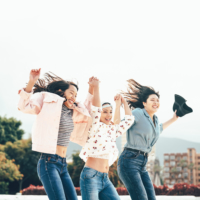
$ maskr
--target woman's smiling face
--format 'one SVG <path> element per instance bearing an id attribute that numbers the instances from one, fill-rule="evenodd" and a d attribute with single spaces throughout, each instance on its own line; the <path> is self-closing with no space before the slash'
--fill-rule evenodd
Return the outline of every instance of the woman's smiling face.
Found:
<path id="1" fill-rule="evenodd" d="M 110 106 L 109 107 L 103 108 L 101 112 L 100 122 L 102 122 L 108 125 L 110 124 L 112 117 L 112 107 Z M 103 104 L 105 105 L 109 105 L 110 104 Z"/>
<path id="2" fill-rule="evenodd" d="M 143 102 L 144 107 L 148 112 L 153 113 L 157 112 L 160 106 L 160 103 L 159 98 L 156 94 L 152 94 L 151 96 L 150 94 L 146 102 Z"/>
<path id="3" fill-rule="evenodd" d="M 75 101 L 76 101 L 77 93 L 77 89 L 74 85 L 70 85 L 68 89 L 66 91 L 65 89 L 64 96 L 66 97 L 67 101 L 66 100 L 65 105 L 69 108 L 71 108 Z"/>

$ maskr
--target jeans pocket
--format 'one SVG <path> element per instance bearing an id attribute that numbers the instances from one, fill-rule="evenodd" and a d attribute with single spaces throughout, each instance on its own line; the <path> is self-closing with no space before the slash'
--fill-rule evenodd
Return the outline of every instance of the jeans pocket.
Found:
<path id="1" fill-rule="evenodd" d="M 138 157 L 139 156 L 139 152 L 126 151 L 126 152 L 123 157 L 126 159 L 134 159 Z"/>
<path id="2" fill-rule="evenodd" d="M 46 159 L 47 163 L 53 163 L 54 164 L 58 162 L 58 160 L 56 158 L 48 156 Z"/>
<path id="3" fill-rule="evenodd" d="M 98 172 L 94 172 L 96 173 L 87 173 L 85 177 L 86 179 L 90 179 L 95 178 Z"/>
<path id="4" fill-rule="evenodd" d="M 98 172 L 98 171 L 91 169 L 85 169 L 84 167 L 84 173 L 83 171 L 84 175 L 84 178 L 87 179 L 91 179 L 95 177 L 96 177 L 96 176 Z"/>

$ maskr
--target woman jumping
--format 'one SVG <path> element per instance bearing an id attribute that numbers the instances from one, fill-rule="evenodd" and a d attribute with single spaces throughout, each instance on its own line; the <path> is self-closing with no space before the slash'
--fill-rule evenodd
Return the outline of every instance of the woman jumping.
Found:
<path id="1" fill-rule="evenodd" d="M 29 81 L 25 89 L 21 89 L 19 92 L 20 98 L 18 108 L 21 112 L 37 115 L 37 117 L 32 130 L 32 150 L 42 153 L 37 166 L 38 175 L 50 200 L 78 200 L 74 186 L 67 170 L 66 155 L 68 145 L 70 141 L 74 142 L 81 145 L 84 145 L 88 136 L 88 131 L 92 121 L 89 113 L 91 108 L 92 95 L 88 94 L 87 98 L 84 105 L 76 103 L 76 99 L 78 90 L 78 86 L 72 82 L 66 81 L 59 77 L 47 73 L 44 79 L 39 79 L 40 73 L 40 70 L 31 70 Z M 90 77 L 89 83 L 92 79 Z M 90 87 L 89 90 L 93 90 Z"/>
<path id="2" fill-rule="evenodd" d="M 92 93 L 94 92 L 93 104 L 91 116 L 92 116 L 92 124 L 89 131 L 89 136 L 87 141 L 85 145 L 82 149 L 80 153 L 80 157 L 86 162 L 80 177 L 80 183 L 82 198 L 84 200 L 118 200 L 120 199 L 115 188 L 109 179 L 108 174 L 109 168 L 114 162 L 118 156 L 118 150 L 116 146 L 116 138 L 122 135 L 133 124 L 134 120 L 134 116 L 132 116 L 131 111 L 126 101 L 120 94 L 115 97 L 116 106 L 115 119 L 116 126 L 111 123 L 113 109 L 111 103 L 104 103 L 101 108 L 99 93 L 99 83 L 98 79 L 93 79 L 90 84 L 94 91 L 89 91 Z M 120 120 L 120 110 L 121 102 L 124 106 L 125 114 L 125 120 L 123 121 Z"/>
<path id="3" fill-rule="evenodd" d="M 134 124 L 129 128 L 126 134 L 127 142 L 124 147 L 124 150 L 121 155 L 118 161 L 118 173 L 120 178 L 126 187 L 130 195 L 132 200 L 154 200 L 156 199 L 153 185 L 146 169 L 146 164 L 148 160 L 148 153 L 150 153 L 154 145 L 158 139 L 161 132 L 178 119 L 176 112 L 170 120 L 162 124 L 160 124 L 156 115 L 155 114 L 158 110 L 160 105 L 159 98 L 159 93 L 157 92 L 151 87 L 142 86 L 134 80 L 130 79 L 132 80 L 128 80 L 129 85 L 128 92 L 124 92 L 125 97 L 127 100 L 130 107 L 135 108 L 132 113 L 135 118 Z"/>

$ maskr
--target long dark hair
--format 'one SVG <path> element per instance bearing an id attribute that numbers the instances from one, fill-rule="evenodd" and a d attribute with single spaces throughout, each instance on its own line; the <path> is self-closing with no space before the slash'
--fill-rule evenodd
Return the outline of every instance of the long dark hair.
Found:
<path id="1" fill-rule="evenodd" d="M 125 99 L 126 99 L 128 103 L 130 108 L 144 108 L 143 102 L 146 102 L 149 96 L 153 94 L 157 95 L 159 99 L 160 96 L 158 91 L 157 93 L 154 89 L 154 88 L 147 86 L 143 86 L 139 84 L 139 83 L 132 79 L 128 79 L 130 80 L 127 80 L 128 84 L 127 92 L 122 91 L 121 93 L 123 94 Z"/>
<path id="2" fill-rule="evenodd" d="M 63 80 L 63 79 L 51 72 L 49 73 L 45 73 L 44 78 L 42 79 L 38 79 L 34 86 L 33 93 L 35 93 L 45 91 L 53 93 L 58 95 L 62 97 L 64 97 L 64 93 L 70 86 L 71 85 L 75 86 L 77 89 L 78 91 L 78 87 L 75 83 L 68 81 Z"/>

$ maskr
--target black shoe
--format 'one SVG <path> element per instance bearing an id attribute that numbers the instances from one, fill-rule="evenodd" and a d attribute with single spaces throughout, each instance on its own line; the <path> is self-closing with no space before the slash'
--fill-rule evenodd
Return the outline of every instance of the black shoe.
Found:
<path id="1" fill-rule="evenodd" d="M 174 113 L 176 109 L 177 110 L 176 115 L 180 117 L 181 117 L 192 112 L 193 112 L 192 108 L 191 108 L 188 106 L 187 106 L 185 102 L 187 101 L 182 97 L 179 95 L 175 94 L 175 101 L 173 107 L 173 109 Z"/>

